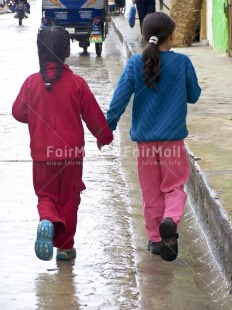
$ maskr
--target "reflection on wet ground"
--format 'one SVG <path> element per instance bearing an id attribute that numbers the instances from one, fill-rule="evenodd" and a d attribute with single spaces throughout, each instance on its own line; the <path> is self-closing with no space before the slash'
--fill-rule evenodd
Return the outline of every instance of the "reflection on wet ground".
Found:
<path id="1" fill-rule="evenodd" d="M 122 149 L 126 146 L 135 147 L 129 140 L 129 123 L 130 110 L 123 116 L 119 132 L 115 132 L 115 140 L 111 146 L 105 147 L 99 153 L 95 141 L 86 128 L 86 156 L 84 164 L 84 181 L 87 187 L 82 196 L 76 238 L 77 258 L 71 262 L 40 261 L 35 257 L 33 249 L 38 219 L 36 207 L 36 199 L 32 185 L 31 166 L 28 135 L 26 126 L 15 122 L 11 116 L 11 104 L 24 78 L 29 74 L 37 70 L 35 41 L 32 35 L 36 33 L 36 22 L 31 20 L 26 22 L 24 28 L 19 33 L 16 26 L 2 28 L 5 32 L 0 32 L 6 40 L 6 44 L 0 52 L 1 59 L 7 60 L 3 64 L 0 85 L 2 103 L 0 109 L 1 124 L 0 129 L 1 138 L 0 171 L 1 187 L 0 232 L 2 251 L 0 269 L 0 309 L 8 310 L 23 310 L 27 309 L 50 310 L 71 309 L 110 310 L 138 309 L 147 310 L 164 308 L 169 309 L 232 309 L 232 304 L 225 283 L 218 268 L 209 252 L 203 235 L 189 206 L 187 208 L 179 231 L 180 256 L 174 263 L 163 262 L 159 256 L 149 254 L 146 250 L 146 239 L 140 203 L 140 194 L 137 178 L 134 157 L 127 153 L 121 158 Z M 103 109 L 107 109 L 112 94 L 112 90 L 124 65 L 123 51 L 111 28 L 110 33 L 104 45 L 102 57 L 96 57 L 94 47 L 90 46 L 89 53 L 84 55 L 76 43 L 72 45 L 72 55 L 68 62 L 74 72 L 79 74 L 85 78 Z M 14 53 L 15 41 L 20 47 L 18 56 L 21 60 L 9 65 Z M 10 29 L 11 39 L 9 54 L 7 48 L 8 38 L 6 29 Z M 10 23 L 8 17 L 4 17 L 0 22 L 5 24 Z M 35 9 L 39 11 L 39 7 L 35 2 Z M 25 50 L 30 51 L 29 55 L 25 54 Z M 17 76 L 13 72 L 20 72 Z"/>
<path id="2" fill-rule="evenodd" d="M 58 305 L 60 309 L 66 308 L 68 304 L 69 309 L 79 309 L 78 297 L 76 292 L 75 281 L 76 276 L 74 266 L 75 268 L 75 261 L 69 262 L 67 265 L 67 262 L 57 261 L 56 264 L 57 264 L 56 268 L 46 270 L 44 273 L 40 273 L 35 279 L 35 294 L 37 297 L 37 309 L 54 309 L 58 309 Z"/>

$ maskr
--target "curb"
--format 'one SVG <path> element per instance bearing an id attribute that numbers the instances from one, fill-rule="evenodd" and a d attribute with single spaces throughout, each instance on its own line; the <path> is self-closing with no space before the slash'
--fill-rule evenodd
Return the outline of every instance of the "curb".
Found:
<path id="1" fill-rule="evenodd" d="M 228 216 L 216 194 L 209 186 L 203 172 L 196 162 L 195 157 L 187 147 L 190 163 L 190 178 L 186 186 L 189 202 L 200 223 L 205 235 L 212 254 L 219 266 L 225 279 L 228 283 L 231 292 L 232 290 L 232 229 L 229 217 Z M 126 47 L 128 59 L 133 53 L 133 52 L 130 46 L 117 26 L 112 17 L 111 19 L 112 26 L 122 45 Z"/>
<path id="2" fill-rule="evenodd" d="M 3 14 L 12 13 L 9 9 L 0 9 L 0 15 Z"/>
<path id="3" fill-rule="evenodd" d="M 212 254 L 219 266 L 225 278 L 229 285 L 230 292 L 231 294 L 232 287 L 232 229 L 230 220 L 216 193 L 208 184 L 206 177 L 196 162 L 190 150 L 187 147 L 190 161 L 190 178 L 186 186 L 189 202 L 201 225 L 203 231 L 206 236 L 209 247 Z"/>
<path id="4" fill-rule="evenodd" d="M 133 56 L 133 51 L 128 43 L 125 39 L 123 35 L 114 22 L 114 19 L 112 15 L 111 16 L 110 20 L 111 22 L 115 32 L 117 35 L 119 40 L 123 45 L 124 46 L 126 47 L 127 55 L 128 59 L 132 54 Z"/>

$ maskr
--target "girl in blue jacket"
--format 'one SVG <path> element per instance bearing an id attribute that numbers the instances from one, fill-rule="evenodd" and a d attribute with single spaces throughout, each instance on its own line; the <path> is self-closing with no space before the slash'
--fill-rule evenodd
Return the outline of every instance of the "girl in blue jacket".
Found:
<path id="1" fill-rule="evenodd" d="M 189 135 L 186 124 L 187 110 L 187 103 L 195 103 L 199 98 L 201 91 L 193 65 L 187 56 L 170 50 L 173 44 L 175 23 L 166 13 L 156 12 L 146 16 L 143 22 L 142 32 L 143 38 L 146 44 L 143 53 L 134 55 L 130 58 L 119 80 L 107 113 L 107 119 L 110 129 L 114 131 L 120 118 L 130 101 L 130 97 L 134 94 L 132 110 L 132 122 L 130 132 L 131 140 L 137 142 L 137 157 L 138 173 L 142 194 L 142 200 L 146 230 L 149 239 L 148 244 L 148 250 L 154 254 L 160 254 L 162 259 L 169 261 L 175 260 L 178 254 L 177 227 L 182 217 L 187 196 L 183 188 L 189 177 L 189 161 L 183 140 Z"/>

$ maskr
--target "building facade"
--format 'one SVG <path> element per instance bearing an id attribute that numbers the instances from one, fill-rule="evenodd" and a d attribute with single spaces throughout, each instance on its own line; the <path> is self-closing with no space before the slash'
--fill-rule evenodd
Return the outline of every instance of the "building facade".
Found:
<path id="1" fill-rule="evenodd" d="M 212 47 L 218 51 L 228 53 L 229 51 L 228 47 L 229 43 L 229 28 L 228 23 L 229 25 L 228 14 L 228 0 L 212 0 Z"/>
<path id="2" fill-rule="evenodd" d="M 222 53 L 226 53 L 232 57 L 232 0 L 202 0 L 201 17 L 200 26 L 200 41 L 210 46 L 217 51 Z M 173 0 L 156 0 L 156 5 L 157 11 L 162 11 L 170 14 L 171 7 L 172 9 Z M 182 0 L 182 4 L 184 1 L 188 2 L 188 0 Z"/>

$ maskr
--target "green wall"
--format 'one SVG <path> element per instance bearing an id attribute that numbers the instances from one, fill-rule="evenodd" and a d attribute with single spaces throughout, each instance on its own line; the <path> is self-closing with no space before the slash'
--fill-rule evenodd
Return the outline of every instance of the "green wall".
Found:
<path id="1" fill-rule="evenodd" d="M 226 5 L 227 7 L 228 0 L 213 0 L 212 13 L 212 17 L 213 43 L 213 47 L 217 50 L 221 52 L 227 52 L 228 50 L 228 20 L 227 15 L 224 10 L 224 5 Z"/>

